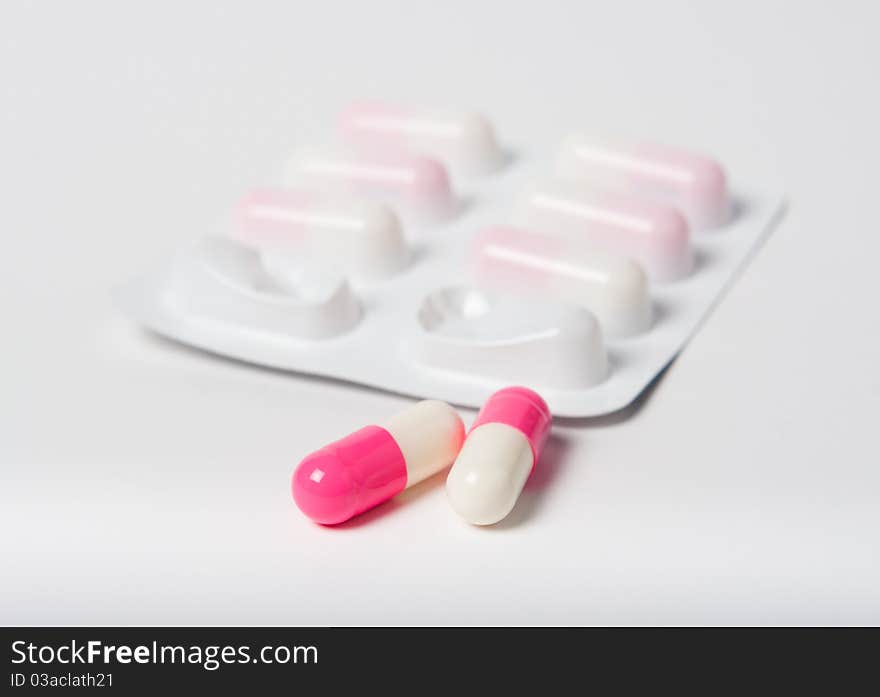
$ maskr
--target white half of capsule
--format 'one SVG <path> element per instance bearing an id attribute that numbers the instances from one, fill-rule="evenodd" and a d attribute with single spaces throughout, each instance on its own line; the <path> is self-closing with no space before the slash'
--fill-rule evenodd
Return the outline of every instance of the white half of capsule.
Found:
<path id="1" fill-rule="evenodd" d="M 453 462 L 461 447 L 464 437 L 464 427 L 458 414 L 449 404 L 436 400 L 428 400 L 419 402 L 390 418 L 382 427 L 390 433 L 403 454 L 407 473 L 407 488 L 421 481 L 447 467 Z"/>
<path id="2" fill-rule="evenodd" d="M 374 103 L 359 103 L 350 106 L 342 115 L 341 128 L 343 138 L 356 148 L 382 152 L 402 152 L 427 154 L 473 174 L 489 173 L 502 166 L 504 158 L 498 144 L 492 123 L 482 115 L 472 112 L 410 110 L 393 105 Z"/>
<path id="3" fill-rule="evenodd" d="M 286 183 L 293 186 L 364 195 L 392 206 L 419 221 L 440 221 L 455 213 L 456 203 L 446 169 L 440 162 L 426 156 L 403 154 L 360 154 L 344 151 L 328 151 L 305 151 L 292 159 L 285 175 Z"/>
<path id="4" fill-rule="evenodd" d="M 675 207 L 686 217 L 694 230 L 711 229 L 725 224 L 730 216 L 731 206 L 725 172 L 717 161 L 695 153 L 654 143 L 643 143 L 573 135 L 564 142 L 559 151 L 556 163 L 556 172 L 560 177 L 577 179 L 607 189 L 612 189 L 647 198 Z"/>
<path id="5" fill-rule="evenodd" d="M 480 425 L 468 434 L 448 476 L 446 485 L 449 502 L 458 515 L 471 524 L 480 525 L 489 525 L 499 522 L 509 514 L 518 500 L 533 467 L 533 454 L 529 441 L 521 431 L 507 424 L 491 422 Z"/>
<path id="6" fill-rule="evenodd" d="M 348 198 L 328 197 L 301 190 L 281 189 L 266 189 L 252 191 L 240 202 L 234 235 L 241 241 L 264 251 L 291 255 L 307 263 L 316 263 L 357 278 L 383 278 L 398 272 L 407 265 L 409 253 L 398 218 L 390 208 L 376 202 Z"/>
<path id="7" fill-rule="evenodd" d="M 591 190 L 582 185 L 569 183 L 546 183 L 533 188 L 522 198 L 514 212 L 514 220 L 522 226 L 538 232 L 568 235 L 596 250 L 631 258 L 638 262 L 652 280 L 663 282 L 676 280 L 687 276 L 693 268 L 693 253 L 687 222 L 677 210 L 671 207 L 620 194 Z"/>
<path id="8" fill-rule="evenodd" d="M 520 291 L 533 296 L 540 295 L 549 300 L 562 300 L 586 308 L 596 315 L 606 335 L 618 337 L 630 336 L 646 331 L 651 325 L 651 304 L 648 281 L 642 268 L 630 259 L 601 253 L 579 240 L 540 234 L 512 227 L 493 227 L 482 230 L 475 240 L 473 268 L 480 284 L 515 292 Z"/>

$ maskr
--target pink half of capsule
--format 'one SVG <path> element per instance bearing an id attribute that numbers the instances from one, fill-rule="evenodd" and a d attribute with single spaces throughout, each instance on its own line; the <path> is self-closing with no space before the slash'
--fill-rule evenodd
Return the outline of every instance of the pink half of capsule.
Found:
<path id="1" fill-rule="evenodd" d="M 454 510 L 467 522 L 477 525 L 489 525 L 499 522 L 510 513 L 539 458 L 550 432 L 552 417 L 546 402 L 536 392 L 524 387 L 508 387 L 491 395 L 479 413 L 471 428 L 447 478 L 447 495 Z"/>
<path id="2" fill-rule="evenodd" d="M 312 453 L 301 461 L 292 475 L 291 489 L 294 500 L 303 513 L 317 523 L 333 525 L 343 522 L 386 501 L 404 490 L 450 465 L 459 451 L 464 437 L 464 427 L 458 414 L 446 403 L 428 399 L 418 403 L 394 416 L 381 426 L 368 426 Z"/>
<path id="3" fill-rule="evenodd" d="M 593 190 L 580 184 L 566 183 L 548 183 L 531 190 L 520 203 L 516 218 L 524 227 L 540 232 L 567 234 L 598 251 L 631 258 L 640 264 L 651 279 L 658 281 L 670 281 L 679 279 L 689 274 L 693 266 L 693 254 L 688 224 L 681 214 L 672 207 L 626 195 Z"/>
<path id="4" fill-rule="evenodd" d="M 725 172 L 720 163 L 708 157 L 682 149 L 654 143 L 616 141 L 575 135 L 569 138 L 562 146 L 557 159 L 557 174 L 563 177 L 584 180 L 600 187 L 618 190 L 673 206 L 683 213 L 694 230 L 710 229 L 726 224 L 730 215 L 730 200 Z"/>
<path id="5" fill-rule="evenodd" d="M 454 197 L 446 168 L 438 161 L 427 156 L 402 154 L 368 154 L 343 152 L 333 153 L 311 152 L 295 158 L 286 177 L 294 185 L 306 185 L 311 188 L 365 195 L 403 209 L 419 218 L 430 219 L 443 218 L 454 211 Z"/>
<path id="6" fill-rule="evenodd" d="M 343 139 L 356 148 L 368 151 L 389 153 L 401 152 L 426 154 L 474 173 L 489 173 L 503 164 L 503 154 L 498 145 L 492 123 L 483 116 L 475 112 L 450 110 L 418 110 L 377 102 L 358 102 L 345 109 L 340 120 L 340 127 Z"/>

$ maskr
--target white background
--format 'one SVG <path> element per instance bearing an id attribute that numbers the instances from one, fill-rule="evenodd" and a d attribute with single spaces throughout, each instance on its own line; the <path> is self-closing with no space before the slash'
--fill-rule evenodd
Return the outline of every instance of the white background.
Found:
<path id="1" fill-rule="evenodd" d="M 0 622 L 11 623 L 880 623 L 880 522 L 878 224 L 880 17 L 876 3 L 371 2 L 341 3 L 4 3 L 0 15 L 0 437 Z M 358 95 L 412 103 L 473 105 L 493 117 L 508 142 L 552 142 L 568 127 L 584 125 L 650 135 L 708 150 L 784 183 L 791 199 L 789 215 L 725 301 L 641 406 L 618 417 L 561 423 L 542 463 L 510 518 L 495 529 L 470 529 L 448 509 L 440 477 L 340 529 L 321 529 L 300 516 L 287 491 L 291 468 L 309 450 L 399 409 L 408 400 L 339 383 L 260 370 L 186 350 L 145 334 L 119 316 L 109 291 L 212 224 L 242 191 L 273 171 L 302 134 Z"/>

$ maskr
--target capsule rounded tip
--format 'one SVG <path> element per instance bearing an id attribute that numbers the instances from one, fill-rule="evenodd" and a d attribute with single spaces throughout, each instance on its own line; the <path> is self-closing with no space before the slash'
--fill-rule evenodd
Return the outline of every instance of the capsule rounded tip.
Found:
<path id="1" fill-rule="evenodd" d="M 335 525 L 349 519 L 357 513 L 358 489 L 343 461 L 333 453 L 318 452 L 308 456 L 299 464 L 292 476 L 291 489 L 295 503 L 304 514 L 315 522 L 326 525 Z"/>
<path id="2" fill-rule="evenodd" d="M 413 174 L 412 185 L 414 191 L 417 195 L 429 198 L 448 196 L 452 190 L 446 168 L 438 161 L 431 158 L 417 156 L 412 159 L 412 170 Z"/>
<path id="3" fill-rule="evenodd" d="M 686 218 L 680 211 L 668 206 L 657 206 L 653 220 L 654 226 L 653 235 L 645 239 L 646 255 L 652 278 L 662 282 L 677 280 L 689 274 L 692 269 L 693 257 L 690 227 Z"/>
<path id="4" fill-rule="evenodd" d="M 409 251 L 402 232 L 402 227 L 398 218 L 394 211 L 386 206 L 368 203 L 364 203 L 361 207 L 359 218 L 363 225 L 362 234 L 352 241 L 349 252 L 357 258 L 356 266 L 360 272 L 369 277 L 383 277 L 400 271 L 408 263 Z"/>
<path id="5" fill-rule="evenodd" d="M 404 245 L 404 242 L 401 225 L 397 216 L 392 209 L 384 205 L 373 205 L 364 211 L 363 218 L 365 233 L 364 237 L 372 244 L 381 247 L 389 253 L 397 254 Z"/>
<path id="6" fill-rule="evenodd" d="M 446 486 L 449 503 L 455 512 L 467 522 L 476 525 L 492 525 L 504 519 L 513 509 L 534 464 L 533 452 L 528 439 L 516 428 L 504 423 L 491 422 L 481 425 L 469 434 L 448 476 Z"/>
<path id="7" fill-rule="evenodd" d="M 430 157 L 416 155 L 404 159 L 409 171 L 409 179 L 406 186 L 406 203 L 411 213 L 423 221 L 434 222 L 446 219 L 456 212 L 457 205 L 447 169 L 441 162 Z"/>
<path id="8" fill-rule="evenodd" d="M 719 198 L 727 194 L 727 181 L 726 174 L 722 166 L 717 161 L 707 158 L 694 158 L 693 168 L 694 172 L 693 176 L 689 182 L 692 188 L 706 195 Z"/>
<path id="9" fill-rule="evenodd" d="M 677 250 L 690 244 L 690 232 L 688 222 L 681 212 L 672 207 L 666 206 L 657 206 L 653 218 L 653 224 L 654 234 L 651 238 L 659 248 L 664 249 Z"/>
<path id="10" fill-rule="evenodd" d="M 476 144 L 495 144 L 495 136 L 493 127 L 489 120 L 480 114 L 476 113 L 468 113 L 462 117 L 460 124 L 462 135 L 466 140 Z"/>
<path id="11" fill-rule="evenodd" d="M 718 162 L 708 159 L 702 159 L 695 167 L 695 172 L 685 206 L 695 228 L 700 229 L 711 229 L 726 223 L 730 216 L 731 210 L 727 179 L 725 171 Z"/>
<path id="12" fill-rule="evenodd" d="M 603 287 L 601 295 L 595 298 L 591 308 L 595 311 L 602 324 L 602 328 L 609 334 L 618 337 L 626 337 L 638 334 L 648 329 L 651 323 L 651 300 L 648 279 L 641 265 L 629 258 L 618 258 L 609 264 L 607 274 L 607 284 Z"/>
<path id="13" fill-rule="evenodd" d="M 531 404 L 539 411 L 543 418 L 550 419 L 550 410 L 545 400 L 535 391 L 523 386 L 508 386 L 497 391 L 492 395 L 492 399 L 502 399 L 506 397 L 510 397 L 523 400 Z"/>
<path id="14" fill-rule="evenodd" d="M 605 289 L 610 301 L 617 305 L 630 306 L 647 302 L 649 291 L 647 276 L 641 266 L 630 258 L 615 258 L 609 265 L 607 278 L 608 282 Z"/>
<path id="15" fill-rule="evenodd" d="M 459 156 L 466 166 L 477 173 L 488 173 L 496 169 L 502 164 L 503 158 L 492 123 L 482 115 L 477 113 L 468 113 L 461 118 L 460 127 L 462 139 Z"/>

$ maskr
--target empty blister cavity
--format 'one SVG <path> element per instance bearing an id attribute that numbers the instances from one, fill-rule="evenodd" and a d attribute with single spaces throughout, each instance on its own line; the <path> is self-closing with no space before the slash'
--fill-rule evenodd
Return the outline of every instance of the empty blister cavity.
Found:
<path id="1" fill-rule="evenodd" d="M 689 274 L 693 267 L 693 253 L 687 222 L 676 209 L 630 196 L 593 190 L 579 184 L 553 182 L 536 186 L 524 195 L 514 213 L 514 220 L 522 226 L 540 233 L 569 236 L 597 250 L 634 259 L 641 265 L 652 280 L 663 282 L 677 280 Z"/>
<path id="2" fill-rule="evenodd" d="M 606 335 L 616 337 L 632 336 L 647 330 L 651 323 L 651 306 L 648 282 L 642 268 L 630 259 L 600 253 L 578 240 L 540 234 L 513 227 L 498 226 L 483 229 L 474 240 L 472 267 L 480 284 L 527 296 L 566 301 L 590 310 L 599 320 Z"/>
<path id="3" fill-rule="evenodd" d="M 560 389 L 577 389 L 595 385 L 606 377 L 608 369 L 606 352 L 599 323 L 593 314 L 585 309 L 563 304 L 526 302 L 515 296 L 458 286 L 436 290 L 423 299 L 417 317 L 418 327 L 411 345 L 412 358 L 421 365 L 489 384 L 496 382 L 521 382 Z"/>
<path id="4" fill-rule="evenodd" d="M 725 172 L 718 162 L 706 156 L 673 147 L 652 143 L 593 138 L 581 135 L 573 135 L 564 142 L 557 157 L 556 170 L 560 177 L 577 179 L 605 189 L 618 190 L 673 206 L 684 214 L 694 230 L 711 229 L 725 224 L 730 216 L 730 200 Z"/>
<path id="5" fill-rule="evenodd" d="M 181 253 L 172 265 L 166 289 L 166 298 L 178 312 L 264 332 L 307 339 L 319 339 L 342 334 L 356 325 L 361 317 L 360 307 L 344 278 L 319 275 L 286 276 L 270 272 L 263 263 L 257 251 L 233 240 L 219 237 L 208 237 Z"/>
<path id="6" fill-rule="evenodd" d="M 344 151 L 307 151 L 294 156 L 289 165 L 285 178 L 289 185 L 363 195 L 388 204 L 406 213 L 408 217 L 427 222 L 446 219 L 456 212 L 456 203 L 446 169 L 442 163 L 426 156 L 403 154 L 361 154 Z"/>
<path id="7" fill-rule="evenodd" d="M 398 218 L 389 207 L 370 201 L 326 196 L 309 191 L 290 189 L 258 189 L 248 193 L 238 205 L 234 235 L 241 241 L 265 251 L 286 255 L 337 270 L 344 274 L 367 279 L 388 277 L 401 270 L 407 263 L 409 255 Z"/>
<path id="8" fill-rule="evenodd" d="M 457 112 L 452 110 L 418 111 L 387 104 L 362 102 L 354 104 L 344 111 L 341 121 L 342 136 L 349 144 L 360 150 L 371 152 L 402 152 L 426 154 L 444 161 L 471 173 L 480 174 L 494 171 L 503 164 L 504 158 L 496 140 L 495 129 L 488 119 L 474 112 Z"/>

